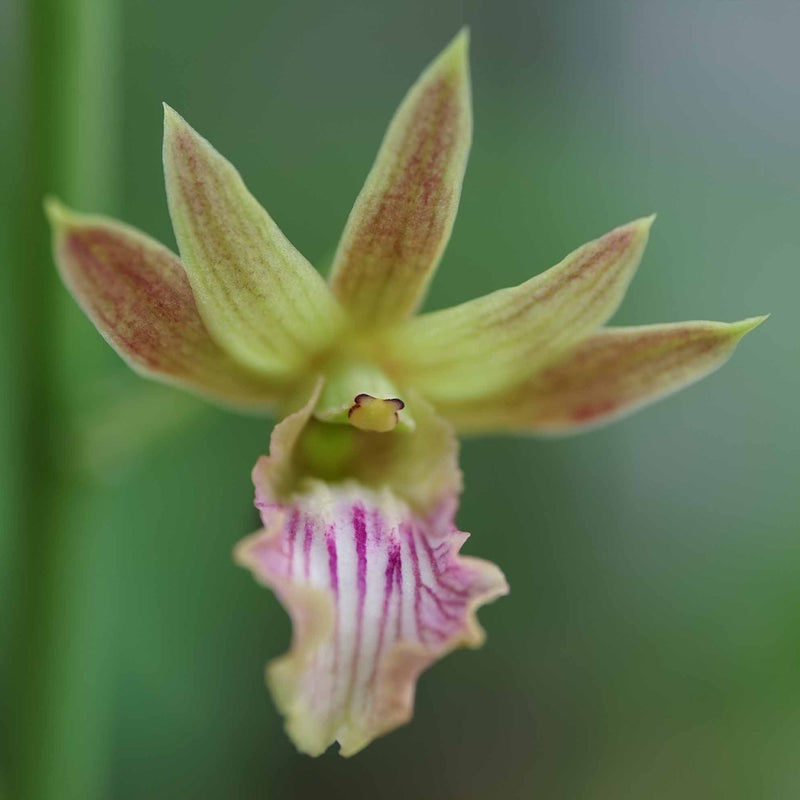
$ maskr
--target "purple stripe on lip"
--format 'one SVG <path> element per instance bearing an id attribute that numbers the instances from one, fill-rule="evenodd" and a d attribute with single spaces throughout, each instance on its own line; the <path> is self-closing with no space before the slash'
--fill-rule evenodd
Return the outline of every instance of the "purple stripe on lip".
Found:
<path id="1" fill-rule="evenodd" d="M 455 621 L 459 619 L 458 615 L 454 615 L 445 608 L 444 601 L 440 598 L 438 596 L 431 587 L 425 584 L 421 584 L 421 588 L 426 591 L 428 595 L 434 602 L 439 611 L 444 618 L 448 620 Z"/>
<path id="2" fill-rule="evenodd" d="M 288 570 L 289 575 L 293 575 L 293 566 L 296 538 L 299 525 L 300 515 L 299 509 L 295 509 L 292 514 L 290 522 L 288 536 L 289 542 L 288 565 Z"/>
<path id="3" fill-rule="evenodd" d="M 330 585 L 336 599 L 335 604 L 335 613 L 336 617 L 335 621 L 336 631 L 334 636 L 333 649 L 333 659 L 332 670 L 334 675 L 338 675 L 340 647 L 339 636 L 339 628 L 340 624 L 339 617 L 340 612 L 339 597 L 338 562 L 334 525 L 330 525 L 325 532 L 325 538 L 328 555 L 328 562 L 330 577 Z"/>
<path id="4" fill-rule="evenodd" d="M 357 611 L 355 641 L 348 693 L 348 698 L 352 694 L 358 670 L 358 665 L 361 654 L 363 628 L 364 608 L 366 596 L 366 573 L 367 563 L 366 554 L 367 530 L 364 505 L 356 503 L 353 507 L 352 514 L 353 530 L 357 560 Z"/>
<path id="5" fill-rule="evenodd" d="M 353 507 L 353 525 L 357 558 L 357 582 L 359 598 L 359 618 L 363 617 L 363 608 L 366 592 L 366 552 L 367 532 L 364 507 L 358 504 Z"/>
<path id="6" fill-rule="evenodd" d="M 397 564 L 395 574 L 395 579 L 397 590 L 397 609 L 396 632 L 396 639 L 400 640 L 402 636 L 403 608 L 403 587 L 402 583 L 403 579 L 402 570 L 402 552 L 400 542 L 396 542 Z"/>
<path id="7" fill-rule="evenodd" d="M 310 580 L 310 571 L 311 549 L 314 531 L 314 522 L 313 518 L 308 516 L 305 523 L 304 550 L 304 576 L 307 582 Z"/>
<path id="8" fill-rule="evenodd" d="M 389 550 L 385 572 L 385 582 L 381 616 L 379 625 L 378 636 L 371 674 L 369 680 L 370 684 L 374 683 L 385 637 L 388 614 L 395 578 L 395 573 L 399 571 L 401 562 L 400 545 L 390 533 L 391 544 L 389 546 Z M 401 610 L 398 605 L 398 630 L 396 636 L 400 636 L 399 623 Z"/>
<path id="9" fill-rule="evenodd" d="M 328 555 L 328 559 L 330 575 L 330 583 L 332 589 L 338 598 L 339 587 L 338 582 L 337 555 L 335 535 L 333 526 L 329 526 L 325 533 L 325 537 Z"/>
<path id="10" fill-rule="evenodd" d="M 405 536 L 407 541 L 411 558 L 411 563 L 415 584 L 414 593 L 414 602 L 415 624 L 420 637 L 424 642 L 423 633 L 423 628 L 421 616 L 421 596 L 420 591 L 421 579 L 418 556 L 416 546 L 413 528 L 407 523 L 402 523 L 400 527 L 401 531 Z"/>
<path id="11" fill-rule="evenodd" d="M 424 535 L 421 539 L 422 543 L 432 567 L 438 585 L 439 585 L 457 596 L 467 598 L 470 596 L 469 591 L 455 587 L 443 579 L 443 574 L 449 571 L 450 567 L 442 571 L 434 550 L 430 545 Z M 451 544 L 446 552 L 448 554 L 452 545 Z"/>

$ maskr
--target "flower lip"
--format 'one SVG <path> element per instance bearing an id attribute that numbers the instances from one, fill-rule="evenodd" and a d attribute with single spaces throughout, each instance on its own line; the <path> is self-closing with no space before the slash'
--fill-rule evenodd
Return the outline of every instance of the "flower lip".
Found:
<path id="1" fill-rule="evenodd" d="M 366 393 L 361 393 L 355 396 L 354 401 L 348 412 L 348 420 L 350 424 L 361 430 L 377 432 L 391 432 L 396 426 L 399 419 L 399 412 L 405 408 L 405 404 L 400 398 L 378 398 Z"/>
<path id="2" fill-rule="evenodd" d="M 509 592 L 503 573 L 490 562 L 458 553 L 468 535 L 454 528 L 450 498 L 441 497 L 439 506 L 426 515 L 417 514 L 388 488 L 372 490 L 352 481 L 338 484 L 310 481 L 286 502 L 265 501 L 271 487 L 261 484 L 258 504 L 265 529 L 242 541 L 235 550 L 236 562 L 252 571 L 258 581 L 273 588 L 292 618 L 294 630 L 290 651 L 267 666 L 267 679 L 279 710 L 287 717 L 287 731 L 300 751 L 317 756 L 338 739 L 342 756 L 354 755 L 375 738 L 407 722 L 412 715 L 415 685 L 420 673 L 457 647 L 480 647 L 486 636 L 476 617 L 477 609 Z"/>

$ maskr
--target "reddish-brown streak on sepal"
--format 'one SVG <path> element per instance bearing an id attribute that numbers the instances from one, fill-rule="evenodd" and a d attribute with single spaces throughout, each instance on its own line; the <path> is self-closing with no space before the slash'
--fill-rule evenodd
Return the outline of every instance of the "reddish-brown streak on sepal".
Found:
<path id="1" fill-rule="evenodd" d="M 80 262 L 82 269 L 70 269 L 68 277 L 76 292 L 102 324 L 112 331 L 122 347 L 152 368 L 164 367 L 165 361 L 173 361 L 187 337 L 197 340 L 205 339 L 207 335 L 198 314 L 191 289 L 178 261 L 165 253 L 158 261 L 163 276 L 142 267 L 146 260 L 140 247 L 122 244 L 116 236 L 99 227 L 67 232 L 62 245 L 67 256 Z M 155 317 L 168 325 L 156 327 L 148 323 Z"/>
<path id="2" fill-rule="evenodd" d="M 200 317 L 192 291 L 179 258 L 169 250 L 141 232 L 113 220 L 70 212 L 54 199 L 48 199 L 45 207 L 54 232 L 54 254 L 63 280 L 87 315 L 110 345 L 133 367 L 149 377 L 184 386 L 219 402 L 253 410 L 264 410 L 285 388 L 275 381 L 269 382 L 238 364 L 212 339 Z"/>
<path id="3" fill-rule="evenodd" d="M 472 124 L 467 55 L 468 34 L 463 30 L 425 71 L 406 96 L 391 123 L 374 164 L 354 206 L 338 248 L 331 277 L 331 288 L 348 311 L 363 323 L 386 325 L 409 314 L 419 305 L 448 240 L 456 214 L 471 136 Z"/>
<path id="4" fill-rule="evenodd" d="M 358 258 L 359 254 L 366 253 L 377 260 L 385 257 L 385 281 L 390 280 L 392 272 L 404 261 L 420 270 L 427 269 L 428 263 L 420 259 L 438 246 L 438 236 L 443 230 L 445 222 L 433 206 L 443 188 L 443 175 L 445 158 L 455 139 L 454 130 L 457 125 L 460 111 L 453 92 L 451 79 L 442 78 L 426 89 L 424 96 L 407 128 L 400 150 L 413 147 L 397 177 L 381 196 L 378 205 L 361 224 L 347 251 L 347 260 Z M 410 139 L 418 140 L 412 145 Z"/>
<path id="5" fill-rule="evenodd" d="M 330 345 L 342 321 L 339 307 L 319 274 L 289 242 L 272 219 L 247 188 L 235 167 L 173 110 L 165 106 L 163 151 L 165 176 L 171 218 L 182 260 L 202 317 L 211 335 L 233 356 L 252 369 L 285 381 L 297 381 L 313 356 Z"/>
<path id="6" fill-rule="evenodd" d="M 462 429 L 473 432 L 488 430 L 518 430 L 536 433 L 570 433 L 611 421 L 682 389 L 710 374 L 726 362 L 743 336 L 764 321 L 767 317 L 754 317 L 733 323 L 701 321 L 602 329 L 576 345 L 549 366 L 504 393 L 448 406 L 442 410 Z"/>
<path id="7" fill-rule="evenodd" d="M 675 390 L 719 366 L 732 351 L 739 337 L 729 327 L 688 323 L 684 326 L 644 327 L 635 332 L 630 329 L 607 329 L 578 346 L 573 353 L 562 362 L 546 370 L 523 392 L 530 391 L 541 396 L 536 414 L 539 425 L 562 419 L 581 425 L 613 417 L 653 395 Z M 581 402 L 582 397 L 592 398 Z"/>
<path id="8" fill-rule="evenodd" d="M 566 286 L 580 279 L 585 279 L 587 274 L 604 266 L 607 273 L 615 264 L 614 256 L 621 255 L 629 246 L 633 237 L 633 231 L 627 228 L 613 231 L 601 238 L 580 262 L 577 269 L 572 269 L 561 274 L 557 279 L 548 281 L 539 291 L 530 294 L 520 295 L 520 303 L 515 306 L 510 306 L 507 313 L 484 322 L 485 327 L 494 327 L 499 324 L 506 325 L 523 316 L 542 303 L 557 295 Z M 476 330 L 480 330 L 480 326 L 476 326 Z"/>
<path id="9" fill-rule="evenodd" d="M 599 402 L 585 404 L 577 407 L 572 414 L 572 420 L 577 423 L 586 422 L 614 411 L 620 404 L 618 401 L 607 400 Z"/>

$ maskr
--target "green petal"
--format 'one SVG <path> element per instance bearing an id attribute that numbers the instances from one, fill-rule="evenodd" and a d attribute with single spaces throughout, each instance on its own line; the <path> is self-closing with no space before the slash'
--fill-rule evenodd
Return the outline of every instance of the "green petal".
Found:
<path id="1" fill-rule="evenodd" d="M 556 266 L 516 287 L 505 289 L 442 311 L 426 314 L 407 321 L 387 334 L 382 357 L 399 385 L 412 385 L 436 404 L 475 399 L 493 394 L 530 376 L 598 328 L 617 310 L 644 251 L 653 216 L 624 225 L 574 251 Z"/>
<path id="2" fill-rule="evenodd" d="M 164 167 L 170 212 L 179 248 L 201 314 L 213 337 L 238 360 L 269 374 L 290 374 L 301 369 L 306 361 L 329 344 L 341 324 L 341 311 L 323 279 L 285 237 L 243 183 L 236 169 L 169 107 L 165 106 Z"/>
<path id="3" fill-rule="evenodd" d="M 133 228 L 103 217 L 78 214 L 67 209 L 55 200 L 49 200 L 45 207 L 53 229 L 54 256 L 62 278 L 78 303 L 106 340 L 138 372 L 164 382 L 180 385 L 228 405 L 264 410 L 286 390 L 284 385 L 252 372 L 229 356 L 210 336 L 198 312 L 193 293 L 179 259 L 165 247 Z"/>
<path id="4" fill-rule="evenodd" d="M 570 433 L 615 420 L 693 383 L 717 369 L 728 360 L 742 337 L 766 319 L 763 315 L 730 324 L 706 321 L 604 329 L 585 340 L 559 361 L 525 382 L 504 393 L 478 401 L 443 405 L 439 408 L 461 431 L 480 432 L 519 430 L 537 433 Z"/>
<path id="5" fill-rule="evenodd" d="M 469 35 L 464 29 L 442 54 L 430 65 L 407 94 L 390 124 L 375 163 L 349 217 L 334 263 L 331 280 L 334 293 L 358 321 L 377 325 L 406 317 L 419 305 L 448 241 L 456 215 L 471 138 L 472 122 L 467 52 Z"/>

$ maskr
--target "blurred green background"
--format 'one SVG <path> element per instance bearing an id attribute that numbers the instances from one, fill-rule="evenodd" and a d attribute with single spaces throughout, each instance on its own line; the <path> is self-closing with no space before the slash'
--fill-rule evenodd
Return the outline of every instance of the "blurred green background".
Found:
<path id="1" fill-rule="evenodd" d="M 795 0 L 407 1 L 0 0 L 0 259 L 0 795 L 9 800 L 296 798 L 631 800 L 792 800 L 800 796 L 800 453 L 798 349 L 800 132 L 800 6 Z M 172 245 L 160 166 L 161 100 L 168 101 L 235 163 L 293 243 L 324 270 L 392 111 L 421 69 L 465 22 L 471 25 L 476 132 L 459 220 L 427 305 L 435 308 L 528 278 L 585 241 L 639 215 L 659 212 L 648 252 L 616 322 L 630 324 L 700 318 L 729 320 L 773 312 L 718 375 L 634 417 L 578 438 L 555 440 L 496 438 L 466 441 L 462 453 L 467 485 L 458 522 L 474 534 L 465 550 L 501 564 L 512 586 L 511 595 L 480 613 L 490 635 L 485 649 L 447 657 L 420 681 L 415 721 L 348 761 L 330 752 L 316 761 L 295 754 L 262 683 L 263 663 L 286 647 L 290 626 L 277 601 L 230 561 L 232 545 L 256 526 L 248 470 L 267 445 L 270 422 L 231 415 L 131 374 L 81 315 L 56 279 L 40 203 L 48 191 L 83 209 L 117 215 Z"/>

